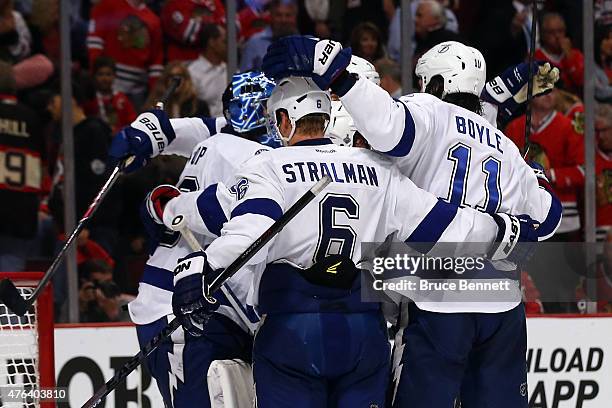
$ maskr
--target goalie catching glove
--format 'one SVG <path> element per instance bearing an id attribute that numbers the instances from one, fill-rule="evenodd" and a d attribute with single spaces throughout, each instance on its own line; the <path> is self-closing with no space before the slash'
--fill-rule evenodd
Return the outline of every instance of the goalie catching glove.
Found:
<path id="1" fill-rule="evenodd" d="M 175 139 L 175 133 L 167 115 L 163 110 L 157 109 L 153 109 L 140 114 L 130 125 L 122 129 L 113 139 L 108 154 L 110 167 L 114 167 L 121 161 L 132 157 L 135 159 L 123 169 L 127 173 L 132 172 L 146 165 L 149 160 L 163 152 L 166 147 Z"/>
<path id="2" fill-rule="evenodd" d="M 339 42 L 328 40 L 322 40 L 312 37 L 294 35 L 281 38 L 270 45 L 263 60 L 262 67 L 266 76 L 279 80 L 291 76 L 298 76 L 309 77 L 323 90 L 329 89 L 332 82 L 343 73 L 350 62 L 352 53 L 350 48 L 343 48 Z"/>
<path id="3" fill-rule="evenodd" d="M 486 101 L 498 106 L 506 116 L 510 116 L 517 110 L 519 106 L 526 102 L 527 98 L 529 73 L 529 63 L 520 63 L 507 69 L 501 74 L 485 84 L 485 86 L 481 94 L 481 98 Z M 548 62 L 537 61 L 532 64 L 533 84 L 533 95 L 535 96 L 548 92 L 553 89 L 555 84 L 559 78 L 559 69 L 551 66 Z"/>
<path id="4" fill-rule="evenodd" d="M 219 306 L 219 302 L 209 294 L 206 294 L 204 289 L 209 281 L 212 281 L 218 274 L 210 268 L 204 252 L 200 251 L 191 254 L 184 258 L 180 259 L 174 271 L 174 290 L 172 300 L 172 306 L 174 315 L 178 318 L 185 332 L 195 337 L 198 337 L 204 334 L 204 327 L 213 312 L 217 310 Z"/>

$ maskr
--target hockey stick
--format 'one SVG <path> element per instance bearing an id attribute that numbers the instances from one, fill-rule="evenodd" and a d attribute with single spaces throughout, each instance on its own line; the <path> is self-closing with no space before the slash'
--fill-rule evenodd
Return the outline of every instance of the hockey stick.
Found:
<path id="1" fill-rule="evenodd" d="M 528 65 L 528 84 L 526 106 L 525 142 L 523 155 L 526 159 L 529 152 L 530 146 L 531 124 L 532 108 L 531 106 L 533 98 L 533 86 L 534 76 L 538 73 L 533 71 L 535 48 L 538 13 L 538 0 L 533 0 L 532 5 L 532 15 L 530 39 L 530 45 Z"/>
<path id="2" fill-rule="evenodd" d="M 111 174 L 91 203 L 76 227 L 72 232 L 29 298 L 24 299 L 12 281 L 7 278 L 0 281 L 0 303 L 4 303 L 12 312 L 22 317 L 30 308 L 43 291 L 45 286 L 52 278 L 56 272 L 68 249 L 76 239 L 92 217 L 109 191 L 115 184 L 125 167 L 130 164 L 133 158 L 129 157 L 116 165 Z M 164 105 L 179 85 L 181 81 L 181 77 L 172 77 L 168 88 L 160 100 L 156 105 L 156 109 L 163 109 Z"/>
<path id="3" fill-rule="evenodd" d="M 176 215 L 171 223 L 171 229 L 180 233 L 193 251 L 203 251 L 203 249 L 198 241 L 193 234 L 192 231 L 187 228 L 185 217 L 182 215 Z M 224 283 L 220 289 L 238 316 L 253 336 L 254 330 L 252 327 L 254 323 L 250 321 L 246 314 L 246 312 L 234 297 L 234 296 Z"/>
<path id="4" fill-rule="evenodd" d="M 211 285 L 207 285 L 208 294 L 212 293 L 220 288 L 226 279 L 228 279 L 232 276 L 277 234 L 309 203 L 331 182 L 330 176 L 324 176 L 299 199 L 275 222 L 258 238 L 229 266 L 214 281 Z M 98 406 L 107 395 L 111 392 L 156 349 L 181 325 L 178 318 L 175 318 L 158 334 L 142 348 L 140 352 L 134 356 L 109 380 L 99 389 L 95 393 L 81 408 L 92 408 Z"/>

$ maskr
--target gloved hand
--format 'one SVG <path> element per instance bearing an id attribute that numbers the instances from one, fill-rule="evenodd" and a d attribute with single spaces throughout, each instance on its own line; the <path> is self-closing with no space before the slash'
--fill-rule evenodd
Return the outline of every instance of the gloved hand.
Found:
<path id="1" fill-rule="evenodd" d="M 482 99 L 495 105 L 502 109 L 506 115 L 510 116 L 522 104 L 526 102 L 527 98 L 529 71 L 529 63 L 521 63 L 514 66 L 507 68 L 503 73 L 486 83 L 481 95 Z M 551 90 L 559 78 L 559 71 L 557 67 L 552 67 L 548 62 L 538 61 L 534 61 L 532 73 L 534 75 L 533 88 L 533 96 L 542 94 Z"/>
<path id="2" fill-rule="evenodd" d="M 175 138 L 175 133 L 167 115 L 163 110 L 157 109 L 153 109 L 140 114 L 132 124 L 124 128 L 113 138 L 108 154 L 110 167 L 115 167 L 120 161 L 131 157 L 135 157 L 133 161 L 127 165 L 124 171 L 128 173 L 136 170 L 146 165 L 149 159 L 158 156 Z"/>
<path id="3" fill-rule="evenodd" d="M 177 197 L 182 192 L 172 185 L 160 185 L 148 193 L 140 208 L 140 217 L 147 234 L 147 244 L 149 253 L 153 253 L 155 249 L 164 236 L 164 234 L 176 234 L 176 232 L 169 231 L 163 224 L 163 212 L 166 205 L 171 199 Z"/>
<path id="4" fill-rule="evenodd" d="M 171 199 L 177 197 L 182 193 L 179 189 L 172 185 L 167 184 L 163 184 L 156 187 L 150 192 L 147 195 L 145 199 L 145 204 L 149 215 L 155 223 L 163 225 L 163 215 L 165 207 Z"/>
<path id="5" fill-rule="evenodd" d="M 498 233 L 494 245 L 490 250 L 488 256 L 492 261 L 503 260 L 509 261 L 517 265 L 521 265 L 529 260 L 535 251 L 535 244 L 538 240 L 538 235 L 536 231 L 538 224 L 527 215 L 522 215 L 516 216 L 503 213 L 498 213 L 492 215 L 498 226 Z"/>
<path id="6" fill-rule="evenodd" d="M 217 300 L 204 294 L 205 277 L 215 275 L 208 263 L 204 252 L 195 252 L 180 260 L 177 266 L 174 270 L 174 289 L 172 301 L 173 313 L 180 321 L 186 333 L 196 337 L 201 336 L 204 332 L 204 326 L 214 311 L 218 309 L 219 303 Z"/>
<path id="7" fill-rule="evenodd" d="M 544 168 L 542 165 L 534 161 L 527 161 L 528 165 L 532 168 L 538 180 L 539 185 L 547 190 L 553 194 L 554 190 L 552 186 Z"/>
<path id="8" fill-rule="evenodd" d="M 330 40 L 320 40 L 313 37 L 293 35 L 281 38 L 270 45 L 263 60 L 262 68 L 266 75 L 277 80 L 290 76 L 300 76 L 311 77 L 316 84 L 323 90 L 329 89 L 331 83 L 343 72 L 350 62 L 351 54 L 351 48 L 343 49 L 340 43 Z"/>

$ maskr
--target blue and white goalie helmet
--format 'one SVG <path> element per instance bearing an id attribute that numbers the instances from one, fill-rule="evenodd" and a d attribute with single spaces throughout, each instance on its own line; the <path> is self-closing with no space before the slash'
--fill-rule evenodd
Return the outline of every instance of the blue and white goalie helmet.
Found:
<path id="1" fill-rule="evenodd" d="M 256 71 L 249 71 L 249 72 L 234 74 L 231 83 L 223 94 L 223 105 L 224 115 L 235 131 L 239 133 L 245 133 L 266 126 L 266 104 L 275 86 L 274 81 L 266 77 L 263 73 Z"/>

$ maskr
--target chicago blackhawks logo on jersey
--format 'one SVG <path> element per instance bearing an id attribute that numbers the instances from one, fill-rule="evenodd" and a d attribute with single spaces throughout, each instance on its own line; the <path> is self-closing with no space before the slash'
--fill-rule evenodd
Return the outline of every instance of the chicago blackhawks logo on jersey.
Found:
<path id="1" fill-rule="evenodd" d="M 150 43 L 150 36 L 146 24 L 141 19 L 134 15 L 130 15 L 121 21 L 119 27 L 117 34 L 117 39 L 123 48 L 127 48 L 144 49 L 148 47 Z"/>
<path id="2" fill-rule="evenodd" d="M 241 178 L 237 183 L 230 187 L 229 192 L 235 196 L 237 201 L 241 200 L 245 195 L 248 189 L 249 185 L 248 180 L 244 178 Z"/>

